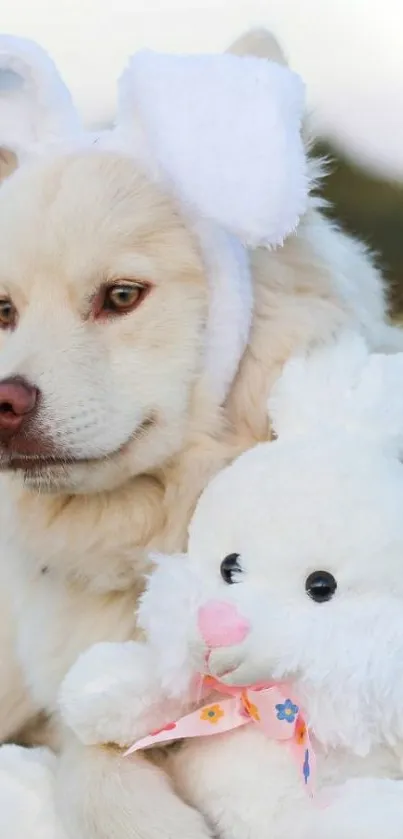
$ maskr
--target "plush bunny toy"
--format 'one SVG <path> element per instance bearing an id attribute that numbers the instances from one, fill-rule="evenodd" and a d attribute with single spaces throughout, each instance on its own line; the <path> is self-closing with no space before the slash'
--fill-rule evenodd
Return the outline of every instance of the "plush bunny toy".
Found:
<path id="1" fill-rule="evenodd" d="M 86 743 L 114 741 L 133 750 L 185 738 L 180 748 L 167 750 L 173 776 L 181 793 L 204 813 L 217 836 L 236 838 L 304 839 L 400 839 L 403 835 L 403 788 L 400 756 L 403 733 L 403 467 L 398 457 L 403 449 L 403 355 L 370 355 L 361 339 L 347 335 L 338 345 L 289 362 L 270 400 L 269 411 L 278 439 L 250 450 L 215 478 L 201 497 L 190 527 L 188 557 L 158 558 L 138 616 L 147 636 L 146 644 L 100 644 L 84 654 L 66 678 L 60 702 L 66 720 Z"/>

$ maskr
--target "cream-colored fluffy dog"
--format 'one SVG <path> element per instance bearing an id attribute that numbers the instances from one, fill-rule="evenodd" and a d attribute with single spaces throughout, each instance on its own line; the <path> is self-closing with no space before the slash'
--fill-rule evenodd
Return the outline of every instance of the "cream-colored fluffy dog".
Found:
<path id="1" fill-rule="evenodd" d="M 56 721 L 59 684 L 81 650 L 99 640 L 126 640 L 135 634 L 134 610 L 149 547 L 168 552 L 184 549 L 188 521 L 206 480 L 241 451 L 267 436 L 267 393 L 286 360 L 297 348 L 324 342 L 347 324 L 358 328 L 377 349 L 403 348 L 402 335 L 387 325 L 381 280 L 364 248 L 332 227 L 313 204 L 281 250 L 253 252 L 254 312 L 250 340 L 223 410 L 216 408 L 203 383 L 201 360 L 209 291 L 196 240 L 169 197 L 140 172 L 133 161 L 117 152 L 60 156 L 21 169 L 3 182 L 0 192 L 0 388 L 2 591 L 0 678 L 0 719 L 2 736 L 7 739 L 43 709 Z M 175 796 L 163 771 L 146 760 L 124 760 L 111 748 L 85 749 L 66 735 L 60 771 L 61 809 L 73 839 L 129 839 L 133 837 L 204 837 L 209 833 L 199 815 Z M 270 52 L 272 43 L 261 35 L 238 44 L 234 51 Z M 3 175 L 15 165 L 13 156 L 3 154 Z M 17 609 L 17 621 L 8 620 L 9 597 Z"/>

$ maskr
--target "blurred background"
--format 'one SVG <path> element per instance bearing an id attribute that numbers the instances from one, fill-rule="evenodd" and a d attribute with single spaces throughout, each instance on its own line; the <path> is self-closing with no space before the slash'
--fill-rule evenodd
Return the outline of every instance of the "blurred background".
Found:
<path id="1" fill-rule="evenodd" d="M 301 73 L 307 85 L 308 99 L 318 137 L 318 152 L 330 156 L 331 164 L 323 191 L 332 203 L 331 213 L 348 229 L 358 234 L 375 250 L 388 281 L 393 313 L 400 318 L 403 313 L 403 0 L 232 0 L 70 0 L 0 0 L 0 30 L 33 38 L 47 48 L 57 63 L 73 93 L 76 103 L 88 124 L 101 125 L 113 120 L 115 105 L 115 82 L 129 54 L 142 47 L 181 52 L 222 51 L 246 29 L 257 26 L 269 27 L 278 38 L 294 69 Z"/>

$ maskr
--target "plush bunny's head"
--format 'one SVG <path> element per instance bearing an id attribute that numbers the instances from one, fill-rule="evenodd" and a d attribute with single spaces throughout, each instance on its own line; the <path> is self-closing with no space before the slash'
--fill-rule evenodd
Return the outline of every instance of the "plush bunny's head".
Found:
<path id="1" fill-rule="evenodd" d="M 393 742 L 402 735 L 403 661 L 403 467 L 399 459 L 403 443 L 403 355 L 370 355 L 361 339 L 347 335 L 337 345 L 289 362 L 271 397 L 269 409 L 278 439 L 248 451 L 214 479 L 201 497 L 190 528 L 188 558 L 162 558 L 141 604 L 140 619 L 160 659 L 166 688 L 172 692 L 184 690 L 195 672 L 207 673 L 230 685 L 247 685 L 271 681 L 292 683 L 316 736 L 328 746 L 347 746 L 364 755 L 375 743 Z"/>

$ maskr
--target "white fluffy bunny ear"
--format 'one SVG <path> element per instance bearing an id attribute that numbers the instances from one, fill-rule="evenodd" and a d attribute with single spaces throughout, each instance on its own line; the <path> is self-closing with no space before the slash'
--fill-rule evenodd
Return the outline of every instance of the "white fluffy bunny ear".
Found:
<path id="1" fill-rule="evenodd" d="M 136 156 L 152 177 L 170 190 L 184 212 L 199 241 L 210 285 L 210 300 L 206 347 L 205 376 L 207 386 L 218 404 L 224 403 L 249 337 L 253 303 L 250 264 L 246 246 L 278 246 L 295 229 L 307 205 L 309 184 L 306 158 L 300 132 L 304 103 L 304 89 L 301 79 L 287 68 L 266 59 L 233 55 L 175 56 L 143 51 L 133 56 L 119 83 L 119 112 L 116 128 L 102 142 Z"/>
<path id="2" fill-rule="evenodd" d="M 269 412 L 275 431 L 279 438 L 301 434 L 316 434 L 325 431 L 344 431 L 380 441 L 401 443 L 403 439 L 403 353 L 388 355 L 371 353 L 362 337 L 352 334 L 344 334 L 336 343 L 289 361 L 273 390 L 268 404 Z"/>
<path id="3" fill-rule="evenodd" d="M 38 153 L 55 142 L 75 136 L 81 129 L 79 117 L 74 108 L 69 91 L 64 84 L 52 60 L 42 48 L 32 41 L 8 35 L 0 35 L 0 147 L 15 155 L 19 162 Z"/>
<path id="4" fill-rule="evenodd" d="M 140 156 L 147 160 L 160 180 L 169 183 L 190 215 L 213 222 L 251 246 L 277 246 L 295 229 L 307 203 L 308 187 L 307 165 L 300 131 L 304 105 L 304 87 L 300 78 L 285 66 L 255 57 L 230 55 L 177 56 L 141 51 L 134 56 L 120 81 L 120 113 L 117 131 L 139 149 Z"/>

